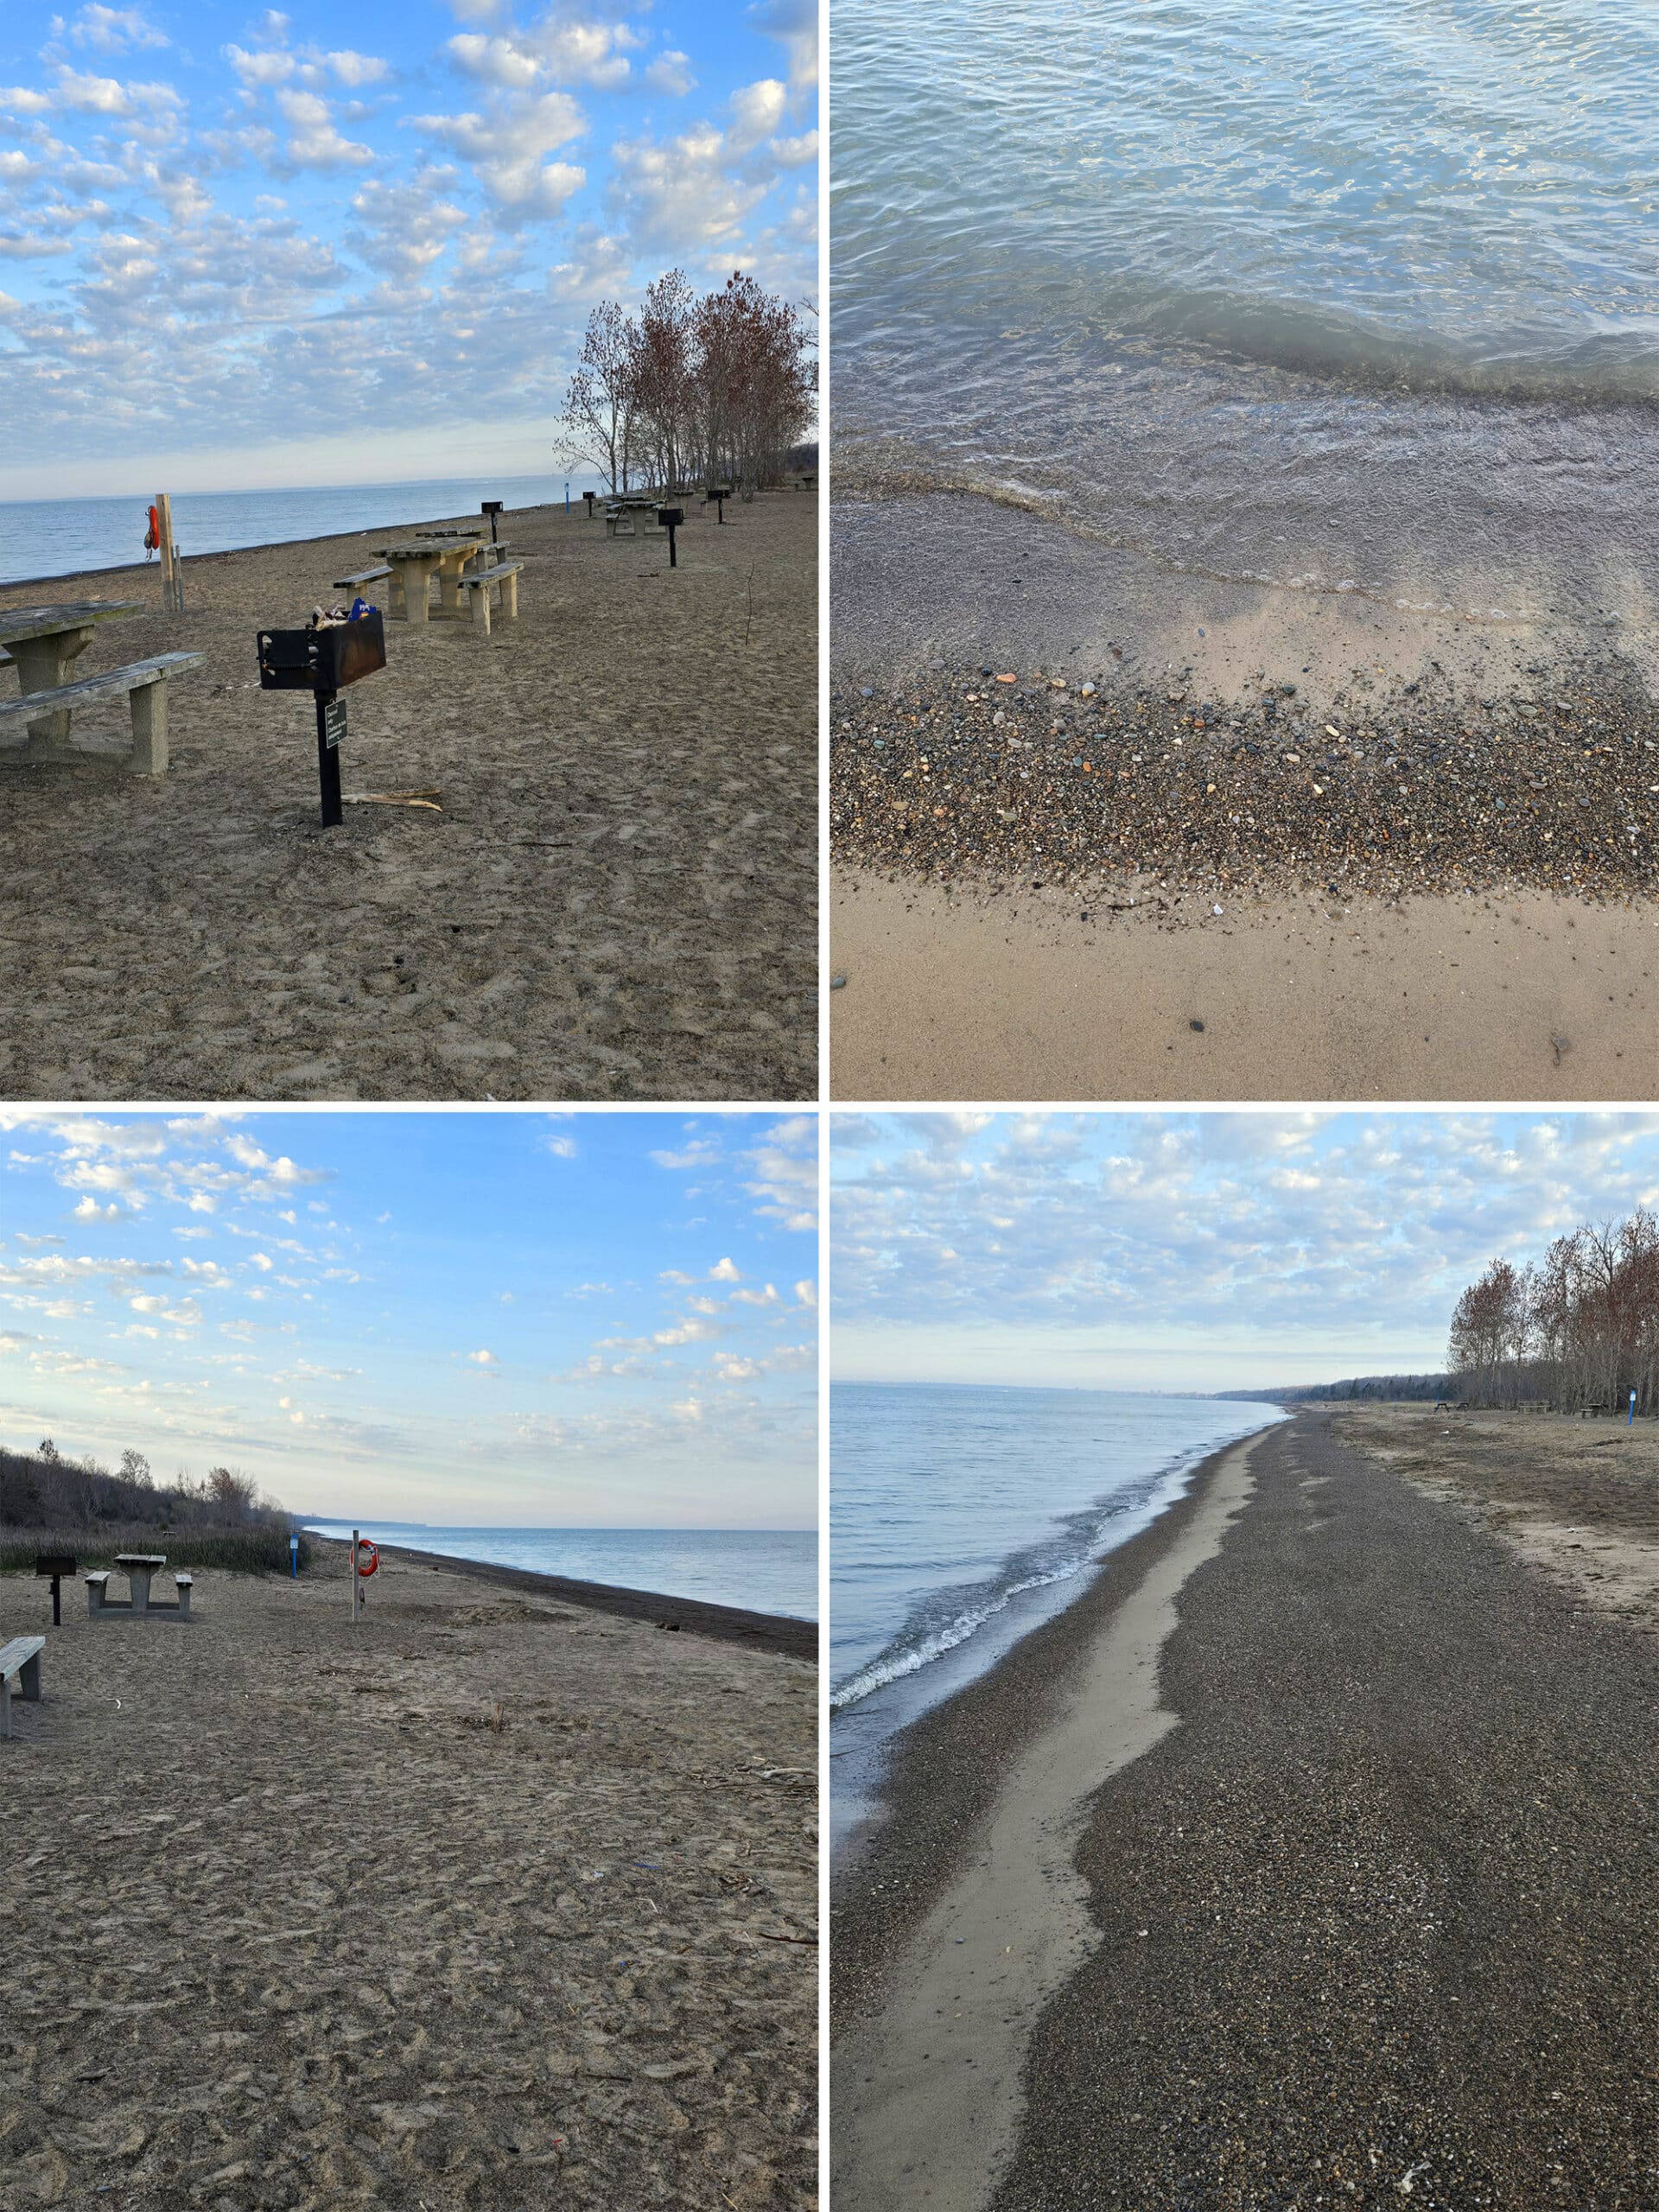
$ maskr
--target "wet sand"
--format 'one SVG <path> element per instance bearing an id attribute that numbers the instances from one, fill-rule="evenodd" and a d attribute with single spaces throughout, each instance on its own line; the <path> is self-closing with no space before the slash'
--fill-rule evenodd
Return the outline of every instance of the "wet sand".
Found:
<path id="1" fill-rule="evenodd" d="M 1209 1461 L 1188 1497 L 1108 1563 L 1084 1598 L 896 1741 L 885 1818 L 837 1878 L 831 1979 L 836 2204 L 1014 2212 L 1063 2204 L 1228 2212 L 1274 2202 L 1526 2212 L 1549 2202 L 1636 2210 L 1649 2203 L 1659 2120 L 1649 2029 L 1659 1992 L 1659 1923 L 1646 1802 L 1659 1778 L 1654 1647 L 1625 1622 L 1579 1602 L 1462 1515 L 1342 1444 L 1314 1411 Z M 898 2126 L 886 2086 L 901 2062 L 917 2086 L 903 2195 L 863 2146 Z M 1106 1655 L 1151 1635 L 1156 1700 L 1145 1747 L 1124 1758 L 1123 1711 L 1147 1686 Z M 948 1923 L 953 1900 L 1000 1896 L 1004 1955 L 969 1956 L 987 1931 Z M 1040 1929 L 1055 1936 L 1078 1897 L 1084 1909 L 1071 1958 L 1051 1948 L 1034 1997 L 1024 1984 Z M 985 2073 L 957 2041 L 976 2009 L 1011 2039 L 1011 2057 L 991 2038 Z M 917 1991 L 948 1988 L 930 2020 L 912 2018 Z M 983 2114 L 966 2145 L 957 2111 Z"/>
<path id="2" fill-rule="evenodd" d="M 1659 1095 L 1659 911 L 1558 902 L 1540 893 L 1344 905 L 1310 894 L 1238 900 L 1219 918 L 1202 895 L 1181 897 L 1146 883 L 1105 903 L 1084 903 L 1058 890 L 983 897 L 844 871 L 832 881 L 830 1001 L 832 1094 L 839 1099 L 1647 1099 Z"/>
<path id="3" fill-rule="evenodd" d="M 803 2208 L 816 2202 L 817 1965 L 816 1670 L 810 1663 L 537 1597 L 383 1555 L 363 1624 L 351 1626 L 343 1563 L 333 1547 L 299 1583 L 199 1573 L 190 1625 L 90 1623 L 76 1590 L 55 1632 L 44 1583 L 0 1577 L 0 1635 L 45 1631 L 44 1704 L 15 1707 L 17 1738 L 0 1748 L 7 1847 L 7 1941 L 0 1948 L 0 2203 L 227 2208 L 372 2206 L 517 2212 L 531 2204 Z"/>
<path id="4" fill-rule="evenodd" d="M 835 512 L 831 709 L 832 969 L 848 979 L 831 1003 L 836 1096 L 1635 1097 L 1656 1093 L 1654 931 L 1659 925 L 1659 624 L 1533 618 L 1435 597 L 1301 590 L 1186 573 L 985 499 L 945 495 L 847 501 Z M 1520 932 L 1476 975 L 1449 976 L 1480 901 L 1501 902 Z M 1395 989 L 1372 970 L 1408 963 Z"/>
<path id="5" fill-rule="evenodd" d="M 153 781 L 115 770 L 127 733 L 125 702 L 78 713 L 74 734 L 106 760 L 42 770 L 0 766 L 0 1093 L 13 1098 L 511 1099 L 797 1098 L 816 1091 L 817 499 L 784 493 L 729 506 L 723 530 L 694 504 L 671 575 L 664 537 L 605 538 L 601 524 L 550 507 L 503 516 L 501 534 L 521 559 L 519 617 L 482 641 L 463 623 L 387 624 L 388 668 L 350 690 L 342 770 L 347 795 L 437 788 L 441 810 L 349 804 L 339 829 L 321 830 L 312 697 L 258 690 L 253 638 L 261 623 L 296 623 L 408 527 L 186 560 L 186 615 L 162 616 L 156 566 L 3 588 L 0 605 L 139 599 L 151 611 L 101 629 L 77 666 L 83 675 L 166 650 L 203 650 L 208 664 L 169 684 L 172 767 Z"/>

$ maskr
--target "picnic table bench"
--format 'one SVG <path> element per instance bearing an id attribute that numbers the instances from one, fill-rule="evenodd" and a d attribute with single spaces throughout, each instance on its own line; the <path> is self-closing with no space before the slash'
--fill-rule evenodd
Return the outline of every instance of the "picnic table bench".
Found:
<path id="1" fill-rule="evenodd" d="M 194 1577 L 187 1573 L 175 1573 L 174 1579 L 178 1595 L 176 1604 L 151 1601 L 149 1589 L 152 1576 L 167 1564 L 165 1554 L 117 1554 L 116 1566 L 128 1574 L 130 1595 L 127 1601 L 111 1600 L 107 1594 L 110 1570 L 92 1570 L 84 1576 L 88 1589 L 89 1615 L 93 1618 L 118 1614 L 128 1617 L 189 1619 Z"/>
<path id="2" fill-rule="evenodd" d="M 124 694 L 130 701 L 134 747 L 128 765 L 137 773 L 161 774 L 167 767 L 167 679 L 205 663 L 204 654 L 162 654 L 77 682 L 71 675 L 74 664 L 100 625 L 143 611 L 137 602 L 68 602 L 0 610 L 0 642 L 18 670 L 20 696 L 0 702 L 0 728 L 20 723 L 27 733 L 27 746 L 19 752 L 7 747 L 0 757 L 34 765 L 87 759 L 70 745 L 71 714 L 80 705 Z"/>
<path id="3" fill-rule="evenodd" d="M 337 590 L 356 590 L 363 585 L 391 575 L 392 571 L 389 564 L 382 564 L 332 581 L 332 588 Z"/>
<path id="4" fill-rule="evenodd" d="M 17 1681 L 22 1700 L 41 1701 L 41 1655 L 47 1641 L 43 1636 L 16 1637 L 0 1648 L 0 1739 L 10 1739 L 13 1734 L 11 1710 L 13 1681 Z"/>
<path id="5" fill-rule="evenodd" d="M 524 565 L 523 562 L 509 562 L 461 576 L 459 588 L 469 596 L 473 625 L 486 636 L 491 635 L 491 591 L 499 589 L 504 618 L 518 620 L 518 577 Z"/>
<path id="6" fill-rule="evenodd" d="M 205 653 L 178 652 L 162 655 L 56 687 L 47 694 L 31 693 L 0 702 L 0 729 L 21 722 L 28 730 L 28 763 L 87 760 L 88 753 L 68 743 L 70 715 L 76 707 L 124 696 L 130 703 L 132 744 L 126 763 L 132 773 L 156 776 L 165 773 L 168 764 L 168 678 L 205 665 Z M 49 711 L 42 712 L 42 699 L 51 702 Z"/>

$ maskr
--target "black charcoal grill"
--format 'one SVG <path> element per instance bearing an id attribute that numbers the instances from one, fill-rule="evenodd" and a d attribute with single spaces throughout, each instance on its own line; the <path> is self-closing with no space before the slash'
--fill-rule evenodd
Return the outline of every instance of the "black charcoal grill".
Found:
<path id="1" fill-rule="evenodd" d="M 309 690 L 315 694 L 322 825 L 337 826 L 344 819 L 338 747 L 346 733 L 346 709 L 340 691 L 386 666 L 384 619 L 378 608 L 370 608 L 358 620 L 320 628 L 263 630 L 257 637 L 261 688 L 271 690 Z"/>

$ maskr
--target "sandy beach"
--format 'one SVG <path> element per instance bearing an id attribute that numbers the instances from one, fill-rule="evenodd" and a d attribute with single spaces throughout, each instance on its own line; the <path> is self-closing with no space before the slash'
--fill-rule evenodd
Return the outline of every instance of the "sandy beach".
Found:
<path id="1" fill-rule="evenodd" d="M 44 1704 L 16 1707 L 17 1738 L 3 1746 L 8 1936 L 0 1955 L 0 2205 L 257 2208 L 617 2206 L 804 2207 L 816 2202 L 817 1967 L 816 1671 L 811 1662 L 698 1631 L 697 1607 L 676 1606 L 678 1634 L 609 1607 L 384 1554 L 364 1624 L 351 1625 L 343 1556 L 326 1546 L 321 1567 L 296 1582 L 199 1573 L 192 1624 L 92 1624 L 76 1587 L 44 1656 Z M 0 1641 L 50 1621 L 45 1584 L 0 1578 Z"/>
<path id="2" fill-rule="evenodd" d="M 834 1095 L 840 1099 L 1333 1100 L 1649 1098 L 1659 1094 L 1659 907 L 1558 900 L 1538 891 L 1351 901 L 1313 891 L 1236 903 L 1218 916 L 1208 893 L 1166 890 L 1154 878 L 1088 897 L 1065 887 L 944 891 L 911 877 L 839 871 L 830 897 L 830 1035 Z"/>
<path id="3" fill-rule="evenodd" d="M 836 1096 L 1649 1096 L 1659 1078 L 1652 1046 L 1659 777 L 1658 650 L 1637 578 L 1621 575 L 1618 615 L 1497 607 L 1476 575 L 1402 582 L 1397 593 L 1255 583 L 1180 568 L 992 499 L 879 485 L 839 500 L 834 516 L 831 816 L 834 1088 Z M 1503 905 L 1502 953 L 1450 978 L 1483 901 Z"/>
<path id="4" fill-rule="evenodd" d="M 1351 1423 L 1314 1410 L 1211 1458 L 1179 1506 L 1108 1560 L 1084 1597 L 895 1740 L 884 1817 L 850 1848 L 836 1875 L 832 1969 L 834 2202 L 846 2207 L 1018 2212 L 1070 2204 L 1204 2212 L 1338 2204 L 1528 2212 L 1546 2202 L 1635 2209 L 1652 2203 L 1659 2114 L 1650 2053 L 1659 1942 L 1647 1800 L 1659 1775 L 1652 1639 L 1494 1533 L 1484 1515 L 1503 1499 L 1535 1518 L 1534 1487 L 1593 1541 L 1616 1523 L 1646 1545 L 1659 1533 L 1644 1476 L 1632 1465 L 1627 1502 L 1599 1514 L 1590 1478 L 1526 1446 L 1534 1427 L 1466 1430 L 1448 1459 L 1417 1414 L 1384 1441 L 1411 1454 L 1410 1477 L 1355 1445 Z"/>
<path id="5" fill-rule="evenodd" d="M 341 827 L 321 829 L 311 695 L 259 690 L 253 640 L 258 625 L 298 623 L 407 526 L 185 561 L 186 614 L 164 617 L 154 565 L 4 588 L 0 605 L 139 599 L 149 611 L 101 630 L 76 667 L 82 675 L 168 650 L 204 651 L 208 664 L 169 685 L 172 767 L 156 780 L 109 772 L 128 737 L 124 702 L 76 715 L 75 736 L 108 758 L 44 771 L 0 764 L 2 1089 L 10 1098 L 518 1099 L 799 1098 L 816 1089 L 817 499 L 785 493 L 728 505 L 725 528 L 694 504 L 671 574 L 661 535 L 605 538 L 601 523 L 548 507 L 503 516 L 502 535 L 522 561 L 519 619 L 482 640 L 466 624 L 387 624 L 388 667 L 346 693 L 350 724 L 341 762 L 347 796 L 437 789 L 440 810 L 348 803 Z"/>

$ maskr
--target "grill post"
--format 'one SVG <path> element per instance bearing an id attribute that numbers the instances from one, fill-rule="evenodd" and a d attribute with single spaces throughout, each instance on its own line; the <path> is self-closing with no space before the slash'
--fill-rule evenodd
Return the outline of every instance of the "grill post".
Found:
<path id="1" fill-rule="evenodd" d="M 319 690 L 315 694 L 321 819 L 323 827 L 339 826 L 344 818 L 338 741 L 339 726 L 344 723 L 344 711 L 337 693 Z"/>

